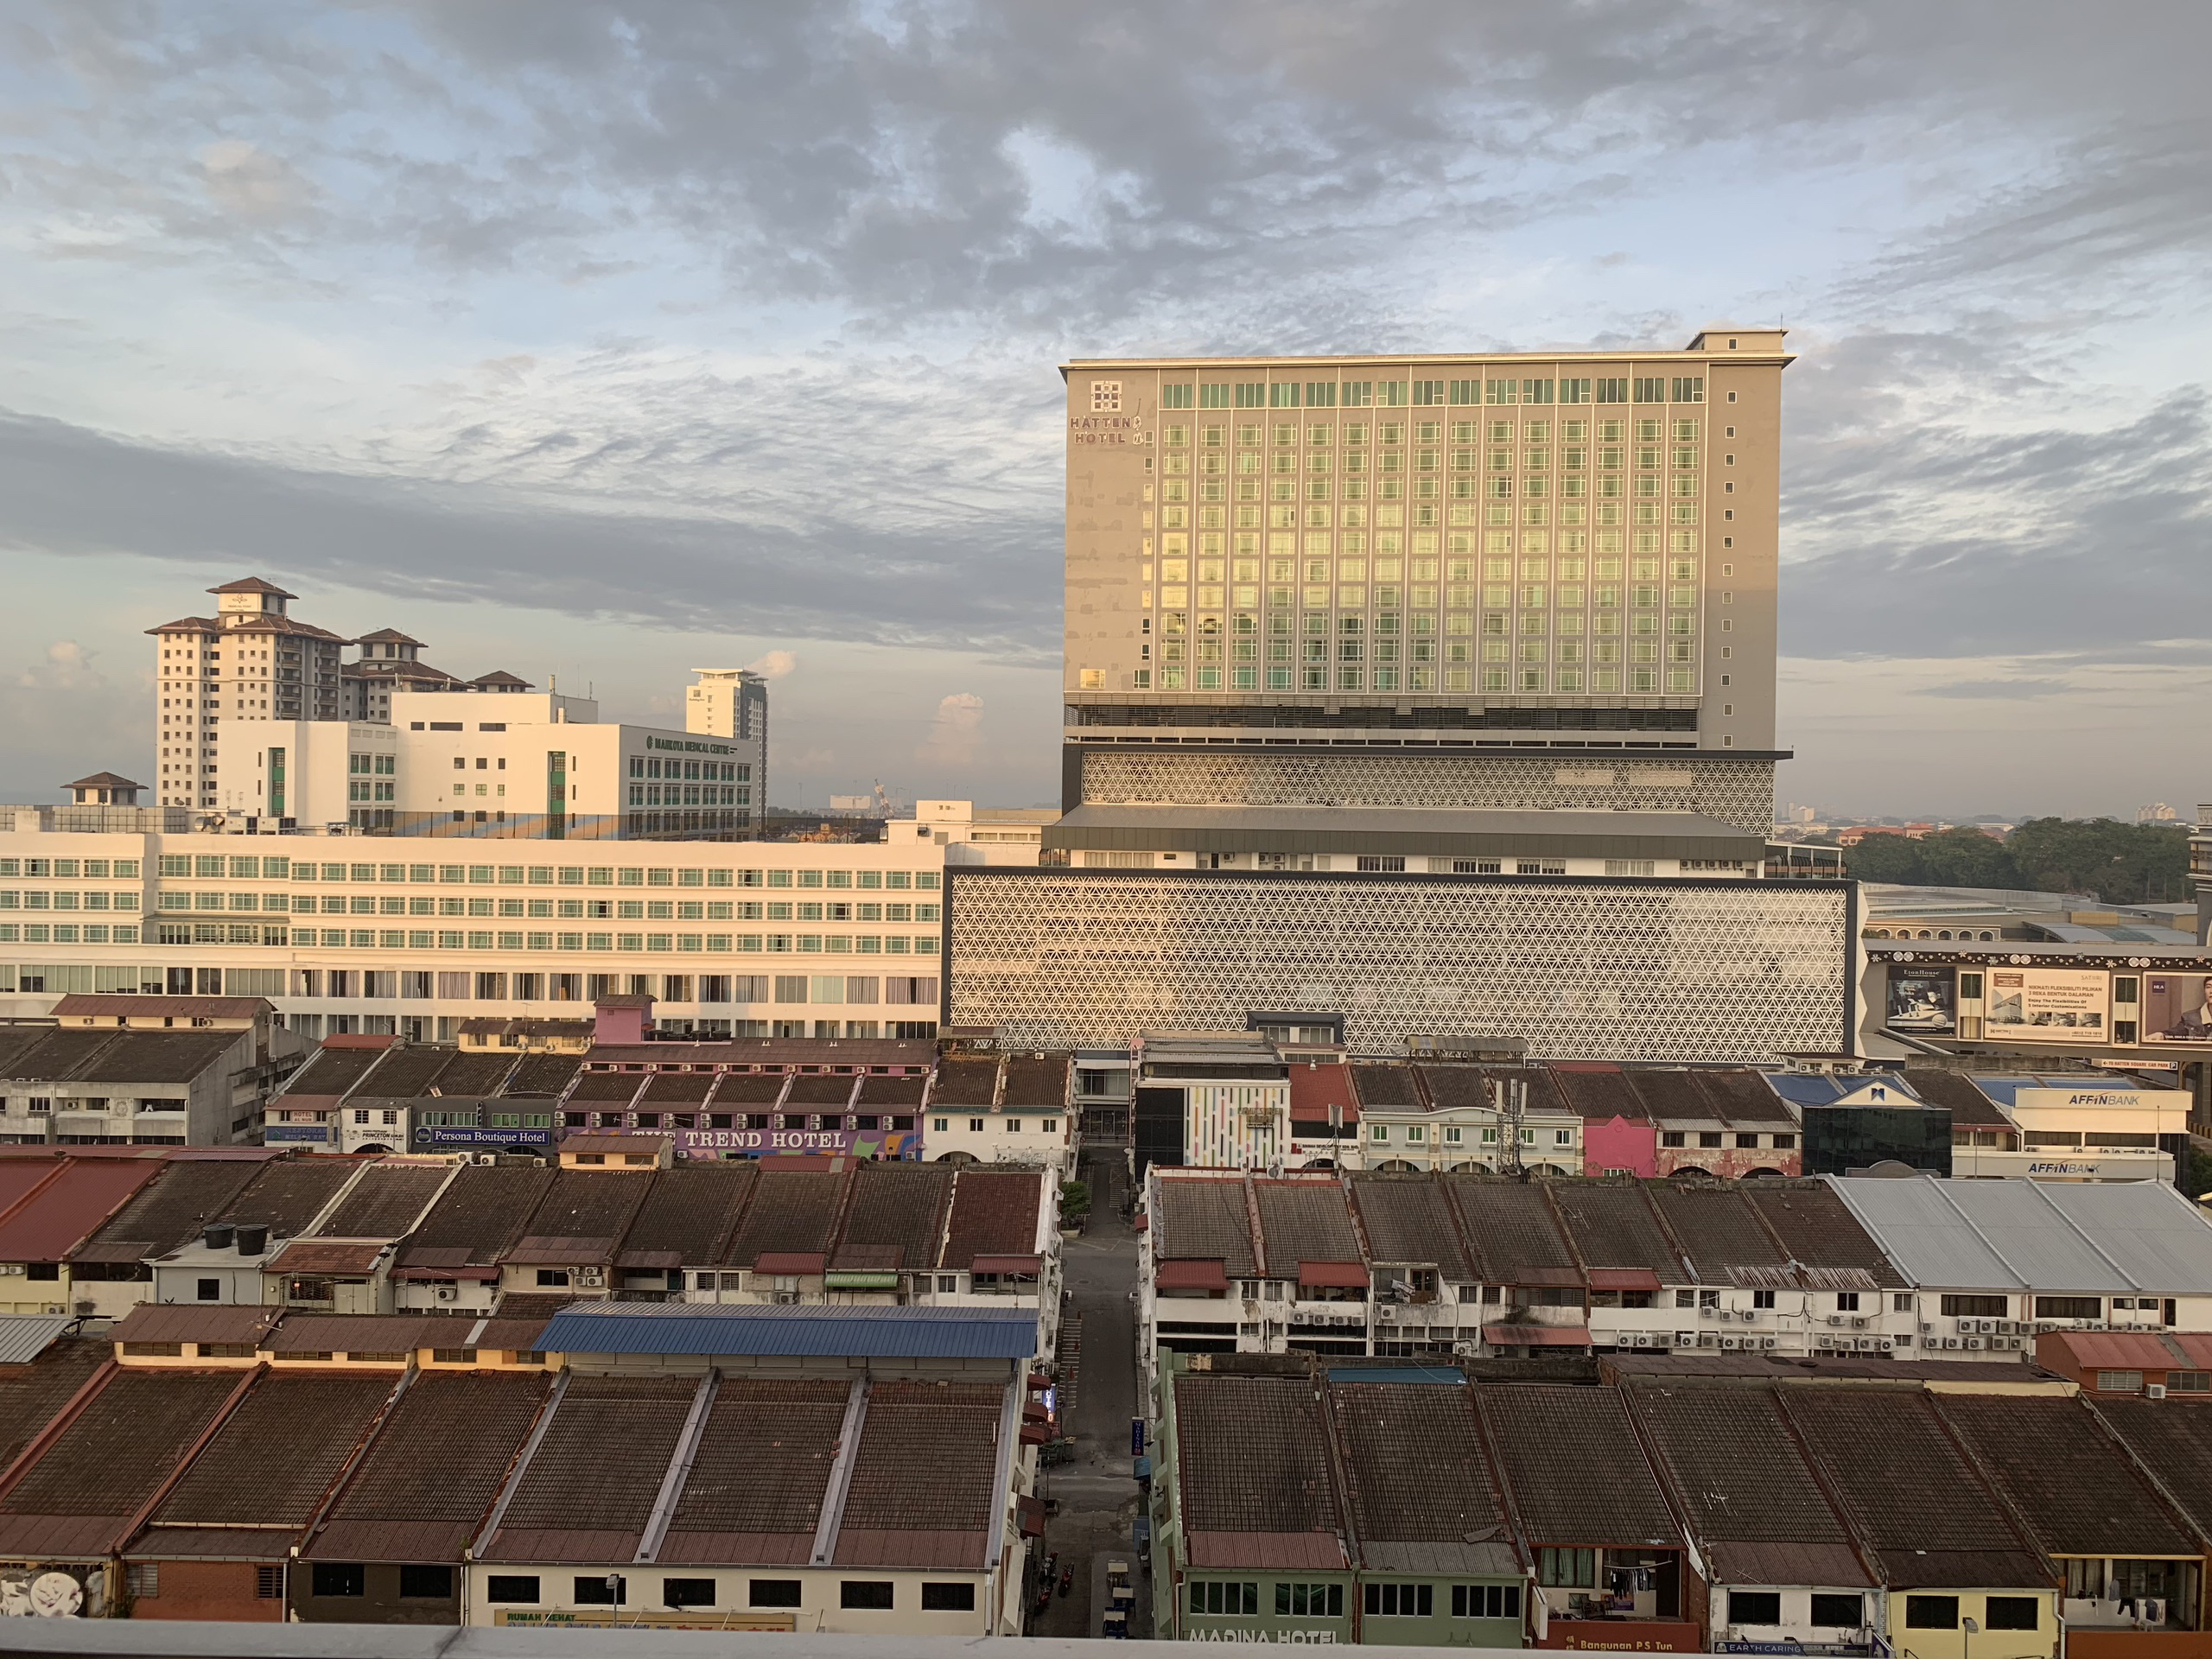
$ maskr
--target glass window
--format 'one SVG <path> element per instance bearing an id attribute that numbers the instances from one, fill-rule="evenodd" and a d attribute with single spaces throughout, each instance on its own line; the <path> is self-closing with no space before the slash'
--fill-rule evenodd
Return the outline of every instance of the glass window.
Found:
<path id="1" fill-rule="evenodd" d="M 1778 1592 L 1732 1590 L 1727 1592 L 1727 1621 L 1732 1624 L 1770 1626 L 1781 1624 L 1781 1599 Z"/>
<path id="2" fill-rule="evenodd" d="M 1858 1628 L 1865 1623 L 1864 1598 L 1859 1594 L 1823 1593 L 1815 1592 L 1810 1598 L 1810 1623 L 1816 1626 L 1834 1628 Z"/>
<path id="3" fill-rule="evenodd" d="M 1211 1617 L 1256 1617 L 1259 1611 L 1257 1582 L 1192 1580 L 1189 1584 L 1189 1610 L 1192 1614 Z"/>

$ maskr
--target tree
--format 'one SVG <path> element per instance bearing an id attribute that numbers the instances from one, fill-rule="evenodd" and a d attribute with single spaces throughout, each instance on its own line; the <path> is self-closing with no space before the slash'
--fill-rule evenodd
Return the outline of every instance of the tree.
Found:
<path id="1" fill-rule="evenodd" d="M 2016 889 L 2052 893 L 2088 893 L 2111 905 L 2184 901 L 2190 895 L 2187 829 L 2177 825 L 2124 823 L 2113 819 L 2069 820 L 2049 817 L 2027 820 L 2004 843 L 1969 826 L 1935 832 L 1916 842 L 1900 836 L 1871 836 L 1845 852 L 1847 874 L 1859 880 L 1894 884 Z"/>
<path id="2" fill-rule="evenodd" d="M 1897 835 L 1870 836 L 1843 851 L 1847 874 L 1857 880 L 1883 883 L 1910 885 L 1923 881 L 1923 864 L 1919 843 Z"/>
<path id="3" fill-rule="evenodd" d="M 2183 901 L 2189 897 L 2187 829 L 2179 825 L 2124 823 L 2113 819 L 2067 820 L 2054 818 L 2031 819 L 2019 826 L 2005 846 L 2024 886 L 2039 891 L 2090 893 L 2109 904 Z"/>

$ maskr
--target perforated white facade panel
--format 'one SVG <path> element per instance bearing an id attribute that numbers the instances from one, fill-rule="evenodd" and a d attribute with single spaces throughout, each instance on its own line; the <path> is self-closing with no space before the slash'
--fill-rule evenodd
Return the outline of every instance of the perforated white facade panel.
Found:
<path id="1" fill-rule="evenodd" d="M 1774 767 L 1770 761 L 1722 761 L 1692 753 L 1631 758 L 1597 753 L 1586 760 L 1479 753 L 1429 754 L 1352 750 L 1303 755 L 1099 748 L 1083 755 L 1081 800 L 1113 804 L 1304 805 L 1534 810 L 1581 808 L 1700 813 L 1762 836 L 1772 830 Z"/>
<path id="2" fill-rule="evenodd" d="M 1835 1052 L 1847 1045 L 1853 890 L 1845 883 L 1300 875 L 959 869 L 948 871 L 949 1023 L 1000 1027 L 1011 1042 L 1053 1048 L 1118 1046 L 1142 1030 L 1242 1030 L 1254 1010 L 1343 1013 L 1350 1046 L 1370 1054 L 1401 1051 L 1408 1035 L 1477 1033 L 1524 1038 L 1535 1057 L 1758 1062 L 1792 1051 Z"/>

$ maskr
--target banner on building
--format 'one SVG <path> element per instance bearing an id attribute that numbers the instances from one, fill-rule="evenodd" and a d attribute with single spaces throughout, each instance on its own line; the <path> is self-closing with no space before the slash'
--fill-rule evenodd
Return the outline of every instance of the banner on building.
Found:
<path id="1" fill-rule="evenodd" d="M 2145 976 L 2142 1038 L 2146 1043 L 2212 1045 L 2212 974 L 2154 975 Z"/>
<path id="2" fill-rule="evenodd" d="M 1948 967 L 1923 968 L 1892 964 L 1889 971 L 1885 1024 L 1891 1030 L 1919 1034 L 1949 1034 L 1956 1031 L 1955 971 Z"/>
<path id="3" fill-rule="evenodd" d="M 1985 1033 L 1988 1039 L 2063 1043 L 2101 1043 L 2108 1039 L 2109 976 L 2101 971 L 1994 968 L 1989 971 Z"/>

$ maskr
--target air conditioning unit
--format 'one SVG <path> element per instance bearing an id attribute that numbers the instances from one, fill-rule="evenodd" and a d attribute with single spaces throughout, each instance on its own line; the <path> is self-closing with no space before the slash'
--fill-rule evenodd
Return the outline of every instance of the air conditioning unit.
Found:
<path id="1" fill-rule="evenodd" d="M 1893 1339 L 1885 1337 L 1878 1339 L 1878 1345 L 1879 1351 L 1891 1352 L 1897 1344 Z"/>
<path id="2" fill-rule="evenodd" d="M 1821 1349 L 1831 1349 L 1834 1345 L 1835 1338 L 1828 1334 L 1821 1333 L 1816 1337 L 1816 1345 Z"/>
<path id="3" fill-rule="evenodd" d="M 1942 1346 L 1947 1350 L 1958 1350 L 1961 1345 L 1961 1339 L 1955 1337 L 1942 1338 Z"/>
<path id="4" fill-rule="evenodd" d="M 1827 1317 L 1827 1324 L 1831 1326 L 1841 1326 L 1845 1322 L 1844 1316 L 1838 1314 L 1833 1314 Z"/>
<path id="5" fill-rule="evenodd" d="M 1710 1349 L 1715 1345 L 1715 1339 L 1711 1334 L 1700 1334 L 1697 1338 L 1697 1346 L 1702 1349 Z"/>
<path id="6" fill-rule="evenodd" d="M 578 1270 L 577 1281 L 580 1287 L 603 1287 L 607 1282 L 604 1269 L 594 1268 L 582 1268 Z"/>
<path id="7" fill-rule="evenodd" d="M 434 1294 L 435 1300 L 446 1302 L 458 1300 L 458 1287 L 451 1285 L 440 1285 L 434 1287 Z"/>
<path id="8" fill-rule="evenodd" d="M 1700 1307 L 1700 1317 L 1703 1319 L 1713 1319 L 1718 1317 L 1719 1312 L 1717 1308 L 1708 1306 Z"/>
<path id="9" fill-rule="evenodd" d="M 1778 1338 L 1772 1337 L 1763 1337 L 1758 1339 L 1760 1348 L 1764 1350 L 1770 1350 L 1777 1348 L 1778 1344 Z"/>
<path id="10" fill-rule="evenodd" d="M 1737 1350 L 1740 1344 L 1740 1339 L 1733 1336 L 1725 1336 L 1719 1338 L 1719 1347 L 1725 1350 Z"/>
<path id="11" fill-rule="evenodd" d="M 1979 1337 L 1965 1338 L 1964 1347 L 1971 1351 L 1982 1351 L 1986 1345 L 1984 1339 Z"/>
<path id="12" fill-rule="evenodd" d="M 2167 1390 L 2165 1384 L 2146 1384 L 2144 1392 L 2145 1398 L 2152 1400 L 2162 1400 L 2166 1397 Z"/>
<path id="13" fill-rule="evenodd" d="M 474 1155 L 474 1160 L 477 1165 L 489 1166 L 497 1164 L 498 1154 L 491 1153 L 480 1153 Z"/>
<path id="14" fill-rule="evenodd" d="M 1674 1345 L 1686 1347 L 1694 1346 L 1697 1341 L 1697 1333 L 1694 1332 L 1676 1332 L 1673 1338 Z"/>
<path id="15" fill-rule="evenodd" d="M 1869 1321 L 1866 1317 L 1853 1317 L 1850 1322 L 1853 1327 L 1856 1329 L 1864 1329 L 1867 1327 Z"/>

